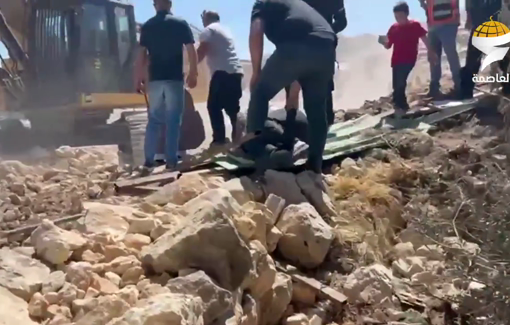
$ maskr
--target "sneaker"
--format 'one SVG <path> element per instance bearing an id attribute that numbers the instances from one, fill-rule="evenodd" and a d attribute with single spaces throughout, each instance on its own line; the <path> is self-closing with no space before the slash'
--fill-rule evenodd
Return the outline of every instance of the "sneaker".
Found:
<path id="1" fill-rule="evenodd" d="M 152 174 L 152 173 L 154 169 L 154 168 L 146 166 L 143 166 L 140 172 L 140 177 L 146 177 Z"/>

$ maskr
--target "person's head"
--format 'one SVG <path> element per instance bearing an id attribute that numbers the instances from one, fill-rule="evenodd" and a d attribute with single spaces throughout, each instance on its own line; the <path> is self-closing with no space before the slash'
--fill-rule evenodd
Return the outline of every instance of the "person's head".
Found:
<path id="1" fill-rule="evenodd" d="M 208 11 L 204 10 L 201 16 L 204 28 L 211 24 L 220 21 L 220 17 L 218 13 L 213 11 Z"/>
<path id="2" fill-rule="evenodd" d="M 400 24 L 404 24 L 408 22 L 409 11 L 409 7 L 407 3 L 404 1 L 400 1 L 394 6 L 393 10 L 396 21 Z"/>
<path id="3" fill-rule="evenodd" d="M 172 1 L 170 0 L 154 0 L 153 3 L 156 10 L 157 11 L 170 11 L 172 6 Z"/>

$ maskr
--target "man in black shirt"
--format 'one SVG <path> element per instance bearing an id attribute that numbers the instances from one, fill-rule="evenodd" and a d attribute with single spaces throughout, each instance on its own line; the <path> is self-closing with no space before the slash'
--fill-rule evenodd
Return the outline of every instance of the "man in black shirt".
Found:
<path id="1" fill-rule="evenodd" d="M 347 20 L 344 3 L 344 0 L 303 0 L 307 3 L 324 17 L 331 26 L 334 32 L 337 34 L 343 31 L 347 26 Z M 287 109 L 296 108 L 299 106 L 299 93 L 300 87 L 298 82 L 294 82 L 293 84 L 286 87 L 287 102 L 286 105 Z M 333 97 L 334 85 L 333 77 L 330 81 L 328 86 L 330 90 L 327 97 L 326 106 L 328 125 L 332 125 L 334 122 Z"/>
<path id="2" fill-rule="evenodd" d="M 307 167 L 317 173 L 321 172 L 323 151 L 325 146 L 328 127 L 326 113 L 326 100 L 328 89 L 328 84 L 333 75 L 334 71 L 336 36 L 328 22 L 315 10 L 303 1 L 287 0 L 256 0 L 252 12 L 252 20 L 250 34 L 250 49 L 253 72 L 250 84 L 252 92 L 248 111 L 247 132 L 255 132 L 262 131 L 268 115 L 269 101 L 286 86 L 297 80 L 303 89 L 304 105 L 310 127 L 314 131 L 309 134 L 309 149 Z M 266 62 L 262 70 L 263 43 L 264 35 L 275 45 L 276 49 Z"/>
<path id="3" fill-rule="evenodd" d="M 190 88 L 195 88 L 197 81 L 197 56 L 192 32 L 187 22 L 174 16 L 170 11 L 172 3 L 170 0 L 154 0 L 154 5 L 158 13 L 141 27 L 140 42 L 141 50 L 137 60 L 135 78 L 136 87 L 140 91 L 147 91 L 149 99 L 149 118 L 145 138 L 145 156 L 144 173 L 149 173 L 155 165 L 154 159 L 157 152 L 160 133 L 165 125 L 165 158 L 168 170 L 176 167 L 178 160 L 178 154 L 180 128 L 185 102 L 185 95 L 183 69 L 183 46 L 186 47 L 190 66 L 186 82 Z M 148 77 L 146 74 L 148 64 Z"/>

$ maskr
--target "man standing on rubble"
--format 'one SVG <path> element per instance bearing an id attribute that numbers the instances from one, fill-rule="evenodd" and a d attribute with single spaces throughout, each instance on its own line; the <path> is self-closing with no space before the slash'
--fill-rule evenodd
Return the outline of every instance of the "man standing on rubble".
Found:
<path id="1" fill-rule="evenodd" d="M 347 26 L 347 20 L 344 3 L 344 0 L 303 0 L 323 16 L 330 25 L 335 33 L 338 34 L 344 30 Z M 293 84 L 286 87 L 286 109 L 296 109 L 299 105 L 299 93 L 300 87 L 298 82 L 294 82 Z M 332 78 L 329 83 L 329 90 L 326 103 L 328 125 L 332 125 L 334 122 L 333 97 L 334 85 L 334 79 Z"/>
<path id="2" fill-rule="evenodd" d="M 210 11 L 204 11 L 202 15 L 203 26 L 206 27 L 200 35 L 200 44 L 197 50 L 198 60 L 200 62 L 207 57 L 207 63 L 212 77 L 210 82 L 207 106 L 213 132 L 213 139 L 211 147 L 224 145 L 226 143 L 225 124 L 223 114 L 224 109 L 232 124 L 232 141 L 237 140 L 237 116 L 240 110 L 240 100 L 242 96 L 242 87 L 243 69 L 235 48 L 234 41 L 230 31 L 220 24 L 220 17 L 216 12 Z"/>
<path id="3" fill-rule="evenodd" d="M 440 94 L 440 80 L 442 75 L 441 62 L 442 51 L 444 50 L 450 67 L 454 84 L 453 92 L 457 98 L 460 94 L 461 89 L 460 84 L 460 62 L 457 50 L 457 44 L 456 40 L 460 19 L 459 4 L 458 0 L 420 0 L 422 8 L 426 11 L 428 27 L 428 37 L 431 50 L 434 51 L 439 59 L 437 62 L 430 62 L 430 69 L 431 79 L 429 89 L 429 96 L 433 98 L 438 98 Z"/>
<path id="4" fill-rule="evenodd" d="M 313 131 L 310 135 L 307 168 L 317 173 L 321 173 L 322 167 L 322 157 L 326 141 L 328 127 L 326 112 L 326 99 L 328 91 L 328 84 L 334 74 L 336 36 L 329 23 L 316 11 L 303 1 L 287 0 L 256 0 L 252 11 L 250 35 L 250 49 L 253 72 L 250 84 L 251 90 L 251 97 L 248 111 L 247 126 L 247 132 L 251 133 L 262 131 L 268 115 L 269 101 L 286 86 L 297 80 L 303 89 L 304 107 L 310 127 Z M 262 65 L 264 34 L 275 45 L 276 49 L 266 62 L 262 70 Z"/>
<path id="5" fill-rule="evenodd" d="M 469 99 L 473 98 L 475 84 L 472 77 L 479 72 L 481 65 L 482 52 L 472 45 L 472 40 L 473 34 L 476 28 L 480 25 L 491 20 L 491 16 L 494 21 L 498 20 L 498 15 L 502 8 L 502 0 L 466 0 L 466 8 L 467 14 L 466 29 L 470 30 L 470 38 L 469 40 L 465 65 L 461 70 L 461 83 L 462 99 Z M 503 60 L 499 61 L 499 65 L 503 72 L 507 73 L 510 61 L 507 55 Z M 510 84 L 505 81 L 502 85 L 504 95 L 510 95 Z"/>
<path id="6" fill-rule="evenodd" d="M 143 175 L 150 173 L 155 165 L 155 156 L 157 152 L 161 130 L 165 125 L 165 157 L 167 169 L 173 170 L 178 162 L 178 154 L 180 128 L 185 102 L 185 95 L 183 69 L 183 46 L 186 47 L 190 66 L 186 82 L 190 88 L 195 88 L 197 81 L 197 55 L 194 45 L 194 40 L 192 32 L 187 22 L 174 16 L 170 11 L 172 6 L 171 0 L 154 0 L 154 6 L 157 12 L 155 16 L 146 22 L 141 28 L 140 41 L 141 49 L 136 61 L 135 84 L 138 91 L 147 91 L 149 100 L 148 124 L 146 131 L 144 148 L 145 152 L 145 159 Z M 148 81 L 146 74 L 148 64 Z"/>

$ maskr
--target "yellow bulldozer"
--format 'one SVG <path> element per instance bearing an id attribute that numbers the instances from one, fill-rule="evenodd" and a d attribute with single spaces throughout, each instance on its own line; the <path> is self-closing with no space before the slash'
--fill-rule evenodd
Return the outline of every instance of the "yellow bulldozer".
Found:
<path id="1" fill-rule="evenodd" d="M 7 49 L 9 58 L 0 58 L 2 65 L 0 76 L 2 88 L 0 92 L 0 146 L 18 148 L 24 147 L 26 142 L 43 146 L 52 145 L 116 144 L 131 147 L 123 151 L 139 151 L 146 115 L 143 110 L 126 113 L 126 109 L 146 108 L 146 97 L 135 92 L 133 80 L 134 61 L 137 49 L 139 24 L 135 21 L 134 6 L 127 0 L 0 0 L 0 39 Z M 191 119 L 199 117 L 197 112 L 191 113 L 194 109 L 194 102 L 204 102 L 207 96 L 209 75 L 205 64 L 200 64 L 198 86 L 187 94 L 187 106 L 182 129 L 190 129 Z M 113 124 L 106 123 L 116 109 L 122 112 L 122 118 Z M 195 33 L 199 33 L 198 28 L 193 28 Z"/>

